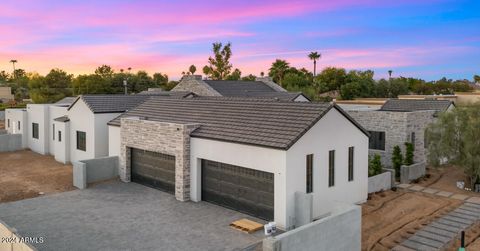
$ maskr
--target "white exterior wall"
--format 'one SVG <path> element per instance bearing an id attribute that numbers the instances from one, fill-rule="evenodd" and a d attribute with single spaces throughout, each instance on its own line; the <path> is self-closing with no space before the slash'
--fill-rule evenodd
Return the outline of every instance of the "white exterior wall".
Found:
<path id="1" fill-rule="evenodd" d="M 66 164 L 66 163 L 70 162 L 70 122 L 62 122 L 54 121 L 56 134 L 55 137 L 54 145 L 55 151 L 55 160 L 62 163 Z M 61 132 L 61 140 L 59 140 L 58 133 L 59 132 Z"/>
<path id="2" fill-rule="evenodd" d="M 68 107 L 63 106 L 51 105 L 50 105 L 48 109 L 49 111 L 48 128 L 47 130 L 49 131 L 48 135 L 49 135 L 48 139 L 49 143 L 48 142 L 49 148 L 49 154 L 54 155 L 56 154 L 55 148 L 57 135 L 54 136 L 54 129 L 53 131 L 54 119 L 65 115 L 66 115 L 67 109 Z M 55 135 L 57 130 L 55 127 Z"/>
<path id="3" fill-rule="evenodd" d="M 293 100 L 296 102 L 310 102 L 310 100 L 309 100 L 303 95 L 299 95 L 298 97 Z"/>
<path id="4" fill-rule="evenodd" d="M 5 127 L 8 133 L 11 134 L 22 134 L 22 148 L 27 148 L 28 146 L 28 123 L 27 125 L 28 118 L 26 109 L 6 109 L 5 112 Z M 8 120 L 10 120 L 10 127 L 8 127 Z M 20 122 L 20 130 L 18 127 L 18 122 Z"/>
<path id="5" fill-rule="evenodd" d="M 87 136 L 87 140 L 94 140 L 95 148 L 94 147 L 95 154 L 95 158 L 109 156 L 109 131 L 107 123 L 111 120 L 119 116 L 122 113 L 101 113 L 94 115 L 94 121 L 95 125 L 93 137 Z M 118 151 L 120 151 L 120 144 L 118 143 Z M 118 135 L 118 141 L 120 143 L 119 133 Z"/>
<path id="6" fill-rule="evenodd" d="M 84 100 L 79 99 L 75 104 L 68 112 L 68 116 L 70 119 L 70 133 L 69 131 L 70 139 L 70 161 L 73 162 L 85 159 L 95 158 L 95 144 L 94 137 L 95 125 L 94 114 L 83 101 Z M 76 131 L 82 131 L 86 133 L 86 151 L 78 150 L 76 146 Z"/>
<path id="7" fill-rule="evenodd" d="M 288 218 L 285 211 L 286 206 L 288 202 L 285 200 L 286 178 L 285 169 L 286 171 L 286 151 L 269 148 L 259 147 L 211 140 L 198 138 L 191 138 L 190 147 L 190 180 L 191 187 L 190 198 L 193 201 L 201 201 L 201 159 L 206 159 L 230 164 L 262 171 L 269 172 L 274 174 L 274 219 L 280 228 L 288 227 L 286 219 Z"/>
<path id="8" fill-rule="evenodd" d="M 313 161 L 313 217 L 316 218 L 323 216 L 333 210 L 332 206 L 338 202 L 350 204 L 359 203 L 366 201 L 368 192 L 368 137 L 346 118 L 337 110 L 334 107 L 287 151 L 287 175 L 286 195 L 287 207 L 286 211 L 290 225 L 294 225 L 294 203 L 295 199 L 294 194 L 297 191 L 306 192 L 306 155 L 310 154 L 314 154 Z M 335 183 L 333 187 L 328 187 L 329 150 L 335 150 Z M 354 181 L 348 182 L 348 148 L 354 146 Z"/>
<path id="9" fill-rule="evenodd" d="M 33 151 L 44 155 L 49 153 L 49 139 L 50 131 L 48 127 L 49 113 L 49 104 L 28 104 L 26 110 L 27 108 L 27 112 L 28 138 L 27 136 L 28 147 Z M 33 138 L 33 123 L 38 123 L 38 131 L 39 135 L 38 139 Z"/>
<path id="10" fill-rule="evenodd" d="M 117 126 L 113 126 L 109 125 L 108 128 L 108 143 L 109 141 L 108 148 L 108 156 L 120 156 L 121 139 L 120 135 L 121 127 Z"/>

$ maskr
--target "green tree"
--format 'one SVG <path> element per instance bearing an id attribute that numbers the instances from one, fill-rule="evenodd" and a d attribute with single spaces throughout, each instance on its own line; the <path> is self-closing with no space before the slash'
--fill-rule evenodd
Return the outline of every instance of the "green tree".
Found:
<path id="1" fill-rule="evenodd" d="M 413 144 L 409 142 L 405 142 L 405 159 L 404 161 L 405 165 L 410 165 L 414 164 L 414 146 Z"/>
<path id="2" fill-rule="evenodd" d="M 211 79 L 218 80 L 222 80 L 227 78 L 231 71 L 233 65 L 229 61 L 232 55 L 231 46 L 230 42 L 223 46 L 223 44 L 219 42 L 215 42 L 217 43 L 213 43 L 213 50 L 214 55 L 208 59 L 209 64 L 203 67 L 203 71 L 205 75 L 206 75 Z"/>
<path id="3" fill-rule="evenodd" d="M 375 154 L 373 157 L 369 157 L 369 164 L 368 171 L 369 177 L 377 175 L 382 173 L 383 167 L 381 161 L 381 157 L 379 154 Z"/>
<path id="4" fill-rule="evenodd" d="M 342 98 L 347 100 L 357 98 L 362 98 L 371 97 L 375 95 L 375 82 L 373 79 L 373 71 L 368 70 L 366 71 L 357 71 L 353 70 L 348 72 L 346 76 L 346 82 L 348 83 L 340 87 L 340 94 Z"/>
<path id="5" fill-rule="evenodd" d="M 427 128 L 426 134 L 428 145 L 428 159 L 430 164 L 437 166 L 442 162 L 447 162 L 463 168 L 465 175 L 469 178 L 472 185 L 479 181 L 480 171 L 480 140 L 478 140 L 480 136 L 480 102 L 473 105 L 462 107 L 458 107 L 452 111 L 441 114 L 438 120 Z"/>
<path id="6" fill-rule="evenodd" d="M 102 65 L 102 66 L 97 67 L 95 71 L 95 74 L 99 75 L 103 78 L 107 79 L 111 79 L 113 76 L 114 72 L 112 68 L 110 66 L 106 65 Z"/>
<path id="7" fill-rule="evenodd" d="M 226 77 L 226 80 L 240 80 L 241 78 L 241 71 L 239 69 L 235 68 L 235 70 L 230 74 Z"/>
<path id="8" fill-rule="evenodd" d="M 29 82 L 30 94 L 31 97 L 35 103 L 50 103 L 55 102 L 67 96 L 71 96 L 71 89 L 72 75 L 68 74 L 64 71 L 60 69 L 53 69 L 44 77 L 37 74 L 32 76 Z"/>
<path id="9" fill-rule="evenodd" d="M 313 76 L 316 76 L 316 64 L 317 60 L 321 58 L 321 54 L 320 54 L 317 52 L 312 52 L 308 54 L 309 59 L 313 61 L 314 65 Z"/>
<path id="10" fill-rule="evenodd" d="M 249 74 L 249 75 L 242 77 L 241 80 L 246 81 L 255 81 L 257 77 L 255 75 Z"/>
<path id="11" fill-rule="evenodd" d="M 346 85 L 346 80 L 347 74 L 345 69 L 341 68 L 330 67 L 326 67 L 315 77 L 314 81 L 315 85 L 317 85 L 321 93 L 330 91 L 335 90 L 339 90 L 345 83 Z"/>
<path id="12" fill-rule="evenodd" d="M 476 83 L 480 83 L 480 75 L 474 75 L 473 79 L 474 77 L 474 82 Z"/>
<path id="13" fill-rule="evenodd" d="M 396 145 L 397 146 L 394 146 L 392 154 L 392 165 L 395 171 L 397 179 L 398 178 L 400 177 L 400 173 L 401 167 L 403 163 L 403 157 L 402 155 L 400 146 Z"/>
<path id="14" fill-rule="evenodd" d="M 276 61 L 272 63 L 272 64 L 269 70 L 269 74 L 268 75 L 273 78 L 273 80 L 281 86 L 283 86 L 282 82 L 284 77 L 284 76 L 290 68 L 289 64 L 288 62 L 284 60 L 276 59 Z"/>
<path id="15" fill-rule="evenodd" d="M 189 68 L 190 75 L 191 73 L 193 75 L 196 71 L 196 66 L 195 65 L 191 65 Z"/>

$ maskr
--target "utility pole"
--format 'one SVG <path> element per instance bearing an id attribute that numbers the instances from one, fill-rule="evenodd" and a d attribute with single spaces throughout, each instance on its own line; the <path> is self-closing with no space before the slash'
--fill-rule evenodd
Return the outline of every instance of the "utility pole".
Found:
<path id="1" fill-rule="evenodd" d="M 16 78 L 16 76 L 15 63 L 19 62 L 15 59 L 10 60 L 11 64 L 12 62 L 13 68 L 13 76 L 15 80 Z"/>
<path id="2" fill-rule="evenodd" d="M 127 86 L 128 76 L 129 75 L 132 68 L 130 67 L 126 68 L 128 69 L 127 77 L 125 77 L 124 81 L 123 79 L 124 90 L 124 94 L 127 95 L 128 95 L 128 90 Z M 123 73 L 123 70 L 122 71 Z"/>

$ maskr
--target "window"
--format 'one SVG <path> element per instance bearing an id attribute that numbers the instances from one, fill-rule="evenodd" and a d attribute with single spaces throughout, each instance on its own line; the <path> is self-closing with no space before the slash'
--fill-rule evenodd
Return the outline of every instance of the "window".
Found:
<path id="1" fill-rule="evenodd" d="M 52 130 L 53 140 L 55 140 L 55 124 L 52 125 Z"/>
<path id="2" fill-rule="evenodd" d="M 32 137 L 36 139 L 39 139 L 39 128 L 38 123 L 32 123 Z"/>
<path id="3" fill-rule="evenodd" d="M 59 132 L 58 130 L 58 142 L 61 142 L 61 135 L 62 135 L 60 130 Z"/>
<path id="4" fill-rule="evenodd" d="M 414 146 L 415 144 L 415 139 L 416 141 L 415 132 L 412 132 L 410 137 L 410 141 Z"/>
<path id="5" fill-rule="evenodd" d="M 306 193 L 312 193 L 313 191 L 313 154 L 310 154 L 306 156 Z"/>
<path id="6" fill-rule="evenodd" d="M 7 128 L 10 128 L 10 119 L 7 119 Z"/>
<path id="7" fill-rule="evenodd" d="M 353 146 L 348 148 L 348 181 L 353 181 L 354 173 L 354 148 Z"/>
<path id="8" fill-rule="evenodd" d="M 335 169 L 335 150 L 331 150 L 330 152 L 329 150 L 329 187 L 330 187 L 334 186 L 335 180 L 335 173 L 334 175 Z"/>
<path id="9" fill-rule="evenodd" d="M 369 131 L 370 135 L 369 142 L 369 149 L 380 150 L 385 150 L 385 132 L 371 131 Z"/>
<path id="10" fill-rule="evenodd" d="M 19 120 L 17 123 L 18 130 L 20 130 L 21 126 L 21 124 Z"/>
<path id="11" fill-rule="evenodd" d="M 86 133 L 81 131 L 77 131 L 76 135 L 77 145 L 77 149 L 79 150 L 86 151 Z"/>

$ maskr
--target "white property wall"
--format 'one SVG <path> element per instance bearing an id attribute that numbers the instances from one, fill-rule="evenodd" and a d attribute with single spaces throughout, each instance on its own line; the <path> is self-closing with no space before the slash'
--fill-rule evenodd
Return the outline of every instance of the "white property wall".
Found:
<path id="1" fill-rule="evenodd" d="M 6 109 L 5 112 L 5 127 L 8 133 L 11 134 L 22 134 L 22 148 L 27 148 L 28 146 L 28 125 L 26 124 L 28 120 L 27 116 L 27 112 L 26 109 Z M 7 127 L 7 120 L 10 120 L 10 127 Z M 18 123 L 20 123 L 20 130 L 18 127 Z"/>
<path id="2" fill-rule="evenodd" d="M 49 104 L 28 104 L 26 110 L 27 108 L 28 142 L 28 147 L 33 151 L 44 155 L 49 153 L 49 134 L 50 136 L 48 125 L 49 115 L 48 110 L 49 112 Z M 38 139 L 33 138 L 33 123 L 38 123 L 38 131 L 39 135 Z"/>
<path id="3" fill-rule="evenodd" d="M 90 159 L 95 158 L 95 152 L 94 129 L 95 131 L 94 114 L 83 101 L 84 100 L 80 99 L 71 108 L 68 112 L 68 116 L 70 119 L 70 133 L 69 131 L 70 139 L 70 161 L 72 162 L 81 160 L 86 159 Z M 76 146 L 76 131 L 82 131 L 86 133 L 86 151 L 78 150 Z"/>
<path id="4" fill-rule="evenodd" d="M 95 158 L 109 156 L 109 131 L 107 123 L 111 120 L 119 116 L 122 113 L 102 113 L 94 115 L 95 130 L 94 135 L 95 149 Z M 118 133 L 118 151 L 120 151 L 120 138 Z"/>
<path id="5" fill-rule="evenodd" d="M 48 134 L 49 148 L 49 152 L 51 155 L 55 155 L 55 148 L 57 135 L 57 131 L 56 127 L 54 133 L 53 127 L 54 123 L 54 119 L 62 116 L 66 115 L 67 110 L 68 106 L 67 106 L 50 105 L 48 109 L 49 110 L 48 129 L 49 133 Z"/>
<path id="6" fill-rule="evenodd" d="M 287 201 L 285 201 L 286 173 L 285 175 L 286 163 L 286 151 L 276 149 L 217 141 L 192 137 L 190 140 L 190 185 L 191 183 L 190 198 L 193 201 L 201 201 L 201 159 L 206 159 L 230 164 L 262 171 L 269 172 L 274 174 L 274 219 L 280 228 L 288 228 L 286 219 L 288 218 L 285 211 Z"/>
<path id="7" fill-rule="evenodd" d="M 329 112 L 295 143 L 287 152 L 287 170 L 286 174 L 287 180 L 286 195 L 288 220 L 289 225 L 294 225 L 294 208 L 295 192 L 298 191 L 306 192 L 306 155 L 310 154 L 314 154 L 313 165 L 313 217 L 318 218 L 328 213 L 332 210 L 331 206 L 337 202 L 350 204 L 359 203 L 366 201 L 368 193 L 368 136 L 360 130 L 337 110 L 333 107 Z M 333 187 L 328 187 L 329 150 L 335 150 L 335 166 L 334 177 L 335 181 Z M 354 177 L 353 181 L 348 181 L 348 148 L 354 146 Z"/>
<path id="8" fill-rule="evenodd" d="M 113 126 L 109 125 L 108 128 L 108 156 L 120 156 L 120 144 L 121 139 L 120 134 L 121 128 L 118 126 Z"/>

